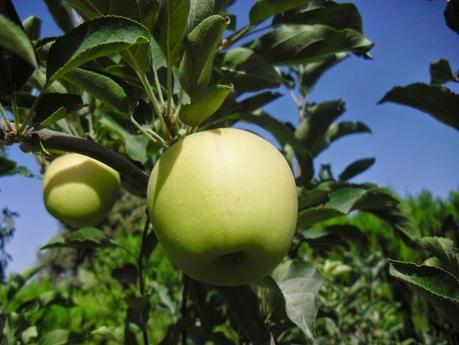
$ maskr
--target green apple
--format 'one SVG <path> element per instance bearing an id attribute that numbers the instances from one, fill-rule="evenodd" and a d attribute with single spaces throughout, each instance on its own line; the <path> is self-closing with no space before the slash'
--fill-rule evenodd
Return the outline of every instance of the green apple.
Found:
<path id="1" fill-rule="evenodd" d="M 148 204 L 151 220 L 160 243 L 168 256 L 190 277 L 208 284 L 223 286 L 236 286 L 256 281 L 271 273 L 288 251 L 296 225 L 298 208 L 295 181 L 289 165 L 280 152 L 269 142 L 252 133 L 236 129 L 226 128 L 200 132 L 186 137 L 169 148 L 155 165 L 150 178 L 148 189 Z"/>
<path id="2" fill-rule="evenodd" d="M 52 215 L 64 223 L 74 228 L 96 225 L 103 220 L 114 204 L 118 197 L 120 188 L 120 178 L 118 173 L 108 166 L 98 161 L 86 156 L 72 153 L 61 156 L 54 160 L 48 167 L 44 175 L 43 181 L 44 199 L 45 206 Z"/>

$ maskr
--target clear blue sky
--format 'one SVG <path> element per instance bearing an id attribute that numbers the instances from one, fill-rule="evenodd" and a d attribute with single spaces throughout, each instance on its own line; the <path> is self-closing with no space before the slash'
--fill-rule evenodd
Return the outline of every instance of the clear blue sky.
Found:
<path id="1" fill-rule="evenodd" d="M 355 0 L 354 2 L 361 11 L 367 36 L 377 44 L 372 51 L 374 59 L 367 61 L 353 57 L 338 66 L 325 76 L 311 95 L 311 100 L 319 101 L 343 98 L 347 101 L 347 112 L 342 119 L 365 121 L 371 128 L 374 134 L 359 135 L 343 139 L 321 155 L 317 163 L 332 163 L 334 173 L 338 174 L 349 163 L 362 157 L 376 157 L 376 164 L 367 172 L 356 178 L 356 182 L 372 182 L 391 187 L 401 195 L 418 193 L 423 189 L 429 189 L 436 195 L 444 197 L 452 190 L 459 188 L 459 133 L 448 127 L 415 110 L 391 104 L 376 105 L 379 99 L 392 87 L 418 81 L 429 81 L 428 67 L 431 62 L 439 58 L 447 58 L 455 69 L 459 69 L 459 36 L 447 28 L 443 18 L 443 12 L 446 2 L 442 0 L 433 1 L 419 0 Z M 18 176 L 0 179 L 0 208 L 7 206 L 21 215 L 16 223 L 17 230 L 14 238 L 7 247 L 13 258 L 9 271 L 20 271 L 34 263 L 37 249 L 51 238 L 58 230 L 58 223 L 48 215 L 43 205 L 40 178 L 30 179 Z M 39 15 L 43 20 L 42 34 L 47 37 L 60 34 L 47 11 L 43 1 L 13 0 L 22 20 L 30 15 Z M 295 108 L 287 95 L 267 109 L 281 120 L 296 122 Z M 247 23 L 248 9 L 254 1 L 239 0 L 233 9 L 239 18 L 238 27 Z M 37 173 L 37 167 L 32 157 L 23 153 L 15 146 L 9 150 L 10 155 Z M 455 91 L 459 92 L 457 86 L 449 84 Z"/>

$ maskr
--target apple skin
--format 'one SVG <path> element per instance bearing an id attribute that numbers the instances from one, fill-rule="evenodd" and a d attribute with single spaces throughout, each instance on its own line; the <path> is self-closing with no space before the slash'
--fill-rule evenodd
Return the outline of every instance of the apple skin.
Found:
<path id="1" fill-rule="evenodd" d="M 208 284 L 222 286 L 238 286 L 256 281 L 267 275 L 278 265 L 289 249 L 296 225 L 298 209 L 295 180 L 289 165 L 280 152 L 271 144 L 257 135 L 239 129 L 225 128 L 196 133 L 186 137 L 169 148 L 155 165 L 150 178 L 147 195 L 150 216 L 159 241 L 166 253 L 179 268 L 192 278 Z"/>
<path id="2" fill-rule="evenodd" d="M 71 153 L 58 157 L 48 166 L 43 179 L 44 201 L 46 207 L 50 214 L 64 223 L 74 228 L 78 228 L 96 225 L 105 218 L 108 213 L 119 196 L 120 184 L 120 178 L 118 172 L 106 165 L 89 157 L 79 154 Z"/>

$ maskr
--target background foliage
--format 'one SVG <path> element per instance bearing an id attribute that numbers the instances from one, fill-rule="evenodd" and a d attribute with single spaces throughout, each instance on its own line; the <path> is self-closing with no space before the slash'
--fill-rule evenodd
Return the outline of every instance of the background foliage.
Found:
<path id="1" fill-rule="evenodd" d="M 322 0 L 257 1 L 249 12 L 250 24 L 238 29 L 235 16 L 227 11 L 233 0 L 182 0 L 104 1 L 46 0 L 49 10 L 65 34 L 60 37 L 40 37 L 40 19 L 32 16 L 21 23 L 10 0 L 1 0 L 0 7 L 0 97 L 2 117 L 0 139 L 3 145 L 19 144 L 24 151 L 34 153 L 44 170 L 53 157 L 65 151 L 87 154 L 116 168 L 123 177 L 124 189 L 119 202 L 100 228 L 65 229 L 46 245 L 36 268 L 8 278 L 0 287 L 0 327 L 2 344 L 263 344 L 343 343 L 348 344 L 440 344 L 459 343 L 457 331 L 459 306 L 458 193 L 452 193 L 447 201 L 435 200 L 427 193 L 400 202 L 392 192 L 372 184 L 353 184 L 350 180 L 373 165 L 374 157 L 364 157 L 351 163 L 335 176 L 330 165 L 315 166 L 314 159 L 343 136 L 372 132 L 364 122 L 339 120 L 346 108 L 344 99 L 314 102 L 308 96 L 323 74 L 351 54 L 368 60 L 373 42 L 365 37 L 362 19 L 355 5 Z M 165 149 L 185 135 L 201 130 L 236 125 L 241 122 L 253 124 L 271 133 L 297 176 L 299 215 L 295 237 L 289 254 L 272 275 L 249 287 L 217 288 L 198 283 L 180 273 L 163 253 L 146 218 L 144 198 L 147 174 Z M 431 63 L 431 84 L 416 83 L 389 91 L 381 100 L 414 107 L 457 129 L 458 96 L 442 84 L 459 80 L 446 59 Z M 283 123 L 263 108 L 288 92 L 298 109 L 298 123 Z M 14 234 L 13 212 L 5 210 L 1 224 L 0 263 L 6 265 L 5 241 Z M 8 158 L 1 150 L 1 174 L 31 174 Z M 457 1 L 449 1 L 444 14 L 447 24 L 456 32 Z"/>

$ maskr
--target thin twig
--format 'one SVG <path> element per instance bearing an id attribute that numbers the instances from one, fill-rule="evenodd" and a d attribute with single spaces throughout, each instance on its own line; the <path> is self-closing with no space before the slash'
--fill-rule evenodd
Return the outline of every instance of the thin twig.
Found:
<path id="1" fill-rule="evenodd" d="M 181 317 L 184 321 L 187 317 L 187 309 L 188 291 L 189 283 L 188 278 L 184 273 L 183 276 L 183 286 L 182 291 L 181 312 Z M 182 345 L 186 345 L 187 343 L 187 330 L 183 328 L 182 335 Z"/>
<path id="2" fill-rule="evenodd" d="M 8 130 L 10 131 L 14 130 L 13 129 L 4 109 L 0 101 L 0 112 L 3 119 Z"/>

